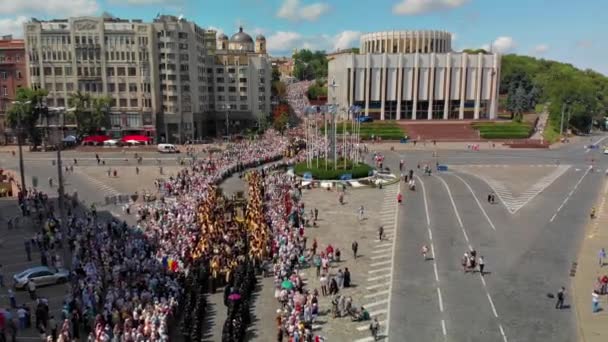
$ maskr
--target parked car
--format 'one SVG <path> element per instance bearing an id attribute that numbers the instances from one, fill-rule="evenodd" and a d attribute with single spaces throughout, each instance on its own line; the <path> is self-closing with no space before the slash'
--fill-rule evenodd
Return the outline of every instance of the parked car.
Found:
<path id="1" fill-rule="evenodd" d="M 17 289 L 24 289 L 30 279 L 33 280 L 37 287 L 48 285 L 58 284 L 67 282 L 69 278 L 69 271 L 63 268 L 57 269 L 44 266 L 37 266 L 24 270 L 24 271 L 13 276 L 14 286 Z"/>

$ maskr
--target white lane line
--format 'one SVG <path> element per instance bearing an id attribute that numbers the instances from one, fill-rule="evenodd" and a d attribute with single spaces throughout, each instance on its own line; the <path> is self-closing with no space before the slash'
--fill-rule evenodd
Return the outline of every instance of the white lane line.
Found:
<path id="1" fill-rule="evenodd" d="M 382 300 L 370 303 L 363 305 L 366 309 L 367 308 L 378 306 L 381 305 L 386 304 L 388 303 L 388 299 L 384 299 Z"/>
<path id="2" fill-rule="evenodd" d="M 486 293 L 487 297 L 490 303 L 492 310 L 493 313 L 496 318 L 498 318 L 498 315 L 496 310 L 492 299 L 489 293 L 487 291 Z"/>
<path id="3" fill-rule="evenodd" d="M 432 232 L 430 228 L 428 228 L 429 240 L 432 241 L 433 239 Z"/>
<path id="4" fill-rule="evenodd" d="M 432 243 L 430 244 L 431 248 L 431 255 L 433 259 L 435 259 L 435 255 L 434 244 Z"/>
<path id="5" fill-rule="evenodd" d="M 384 291 L 379 291 L 372 294 L 370 294 L 364 295 L 364 298 L 372 298 L 377 296 L 384 295 L 388 294 L 390 292 L 387 290 L 382 290 Z M 367 306 L 370 304 L 366 305 Z"/>
<path id="6" fill-rule="evenodd" d="M 391 260 L 385 260 L 387 261 L 383 261 L 370 264 L 370 267 L 375 267 L 384 265 L 392 263 L 391 262 Z"/>
<path id="7" fill-rule="evenodd" d="M 608 136 L 604 136 L 606 137 L 601 138 L 594 143 L 592 144 L 595 145 L 599 144 L 599 143 L 607 138 L 608 138 Z"/>
<path id="8" fill-rule="evenodd" d="M 439 283 L 439 279 L 437 267 L 436 263 L 433 263 L 434 273 L 436 282 Z"/>
<path id="9" fill-rule="evenodd" d="M 452 175 L 459 179 L 459 180 L 463 182 L 473 196 L 480 209 L 493 230 L 496 231 L 496 227 L 495 226 L 482 206 L 478 198 L 469 184 L 462 178 L 459 175 L 452 173 Z"/>
<path id="10" fill-rule="evenodd" d="M 569 194 L 564 200 L 555 213 L 550 220 L 550 222 L 553 222 L 557 215 L 568 201 L 574 192 L 578 187 L 580 185 L 582 181 L 590 171 L 592 167 L 588 167 L 584 174 L 581 177 L 575 185 Z"/>
<path id="11" fill-rule="evenodd" d="M 443 332 L 444 337 L 447 336 L 447 331 L 445 321 L 444 319 L 441 319 L 442 332 Z"/>
<path id="12" fill-rule="evenodd" d="M 499 328 L 504 342 L 508 342 L 506 335 L 503 328 L 502 324 L 499 324 Z"/>
<path id="13" fill-rule="evenodd" d="M 480 273 L 480 278 L 484 287 L 487 287 L 486 284 L 484 277 L 484 275 L 483 277 Z"/>
<path id="14" fill-rule="evenodd" d="M 373 270 L 368 271 L 368 274 L 380 273 L 393 270 L 392 269 L 392 267 L 383 267 L 385 268 L 381 268 Z"/>
<path id="15" fill-rule="evenodd" d="M 439 306 L 440 312 L 443 312 L 444 310 L 443 304 L 441 291 L 439 287 L 437 287 L 437 293 L 439 302 Z"/>
<path id="16" fill-rule="evenodd" d="M 370 282 L 384 278 L 391 277 L 392 275 L 392 273 L 390 273 L 388 274 L 382 275 L 374 277 L 371 277 L 366 280 L 369 282 Z"/>
<path id="17" fill-rule="evenodd" d="M 382 287 L 388 286 L 388 283 L 383 283 L 374 285 L 370 286 L 368 286 L 367 285 L 366 290 L 371 290 Z"/>
<path id="18" fill-rule="evenodd" d="M 462 228 L 464 233 L 464 226 L 459 213 L 456 206 L 455 202 L 450 189 L 448 185 L 443 178 L 433 175 L 433 176 L 437 178 L 442 182 L 446 189 L 453 208 L 458 222 L 460 227 Z M 468 243 L 468 238 L 466 235 L 466 231 L 465 233 L 465 237 Z"/>
<path id="19" fill-rule="evenodd" d="M 393 256 L 390 254 L 382 254 L 384 255 L 380 255 L 372 256 L 371 259 L 373 260 L 387 258 L 389 258 Z M 385 251 L 381 251 L 379 252 L 383 252 Z"/>
<path id="20" fill-rule="evenodd" d="M 377 247 L 390 247 L 394 244 L 386 243 L 385 244 L 381 244 L 374 246 Z M 382 241 L 384 241 L 383 239 Z"/>

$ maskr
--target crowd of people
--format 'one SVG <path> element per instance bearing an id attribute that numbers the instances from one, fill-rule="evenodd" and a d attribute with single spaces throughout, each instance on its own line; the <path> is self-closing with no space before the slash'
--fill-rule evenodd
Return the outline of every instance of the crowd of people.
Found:
<path id="1" fill-rule="evenodd" d="M 69 292 L 64 301 L 62 319 L 54 338 L 47 320 L 42 320 L 37 328 L 49 341 L 69 341 L 83 337 L 98 341 L 166 341 L 170 339 L 169 320 L 174 317 L 184 293 L 187 278 L 195 266 L 210 269 L 212 284 L 236 283 L 232 274 L 246 261 L 260 262 L 270 251 L 270 232 L 266 224 L 264 196 L 257 196 L 246 216 L 249 231 L 240 229 L 232 208 L 222 207 L 217 199 L 218 193 L 214 185 L 234 173 L 281 159 L 289 146 L 289 139 L 269 130 L 265 135 L 254 141 L 245 141 L 231 144 L 221 152 L 210 153 L 207 158 L 201 158 L 160 185 L 168 198 L 135 206 L 138 222 L 133 228 L 115 220 L 105 221 L 99 218 L 94 207 L 89 210 L 76 210 L 75 206 L 68 209 L 67 229 L 72 269 Z M 46 202 L 46 196 L 40 193 L 28 193 L 20 198 L 20 206 L 24 215 L 30 215 L 32 210 L 44 221 L 37 239 L 47 252 L 40 255 L 56 255 L 55 251 L 62 247 L 58 223 L 52 203 Z M 243 280 L 236 286 L 245 289 L 251 288 L 251 282 Z M 243 270 L 240 279 L 252 278 Z"/>
<path id="2" fill-rule="evenodd" d="M 287 95 L 286 97 L 289 104 L 294 111 L 294 112 L 298 117 L 302 117 L 306 114 L 306 110 L 310 107 L 310 103 L 306 94 L 309 87 L 312 83 L 312 81 L 302 81 L 287 85 Z"/>

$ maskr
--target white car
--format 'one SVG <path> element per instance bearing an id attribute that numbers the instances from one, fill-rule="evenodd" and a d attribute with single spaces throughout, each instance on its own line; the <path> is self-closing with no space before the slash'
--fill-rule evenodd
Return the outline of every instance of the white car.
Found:
<path id="1" fill-rule="evenodd" d="M 608 155 L 608 149 L 604 149 L 603 154 L 604 154 Z"/>
<path id="2" fill-rule="evenodd" d="M 36 267 L 33 267 L 26 270 L 13 276 L 14 286 L 17 289 L 24 289 L 26 286 L 29 280 L 33 280 L 37 287 L 46 285 L 59 284 L 67 282 L 69 278 L 69 271 L 65 269 L 61 268 L 58 270 L 45 266 L 40 266 Z"/>

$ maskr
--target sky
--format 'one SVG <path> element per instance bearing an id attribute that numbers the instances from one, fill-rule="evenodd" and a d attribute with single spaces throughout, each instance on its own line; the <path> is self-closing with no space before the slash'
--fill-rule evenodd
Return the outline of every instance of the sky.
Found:
<path id="1" fill-rule="evenodd" d="M 33 17 L 40 19 L 62 18 L 81 15 L 99 15 L 105 11 L 117 17 L 150 21 L 159 13 L 181 15 L 205 28 L 214 28 L 231 36 L 241 24 L 250 35 L 262 34 L 266 35 L 269 52 L 276 56 L 289 56 L 296 47 L 332 51 L 343 48 L 358 47 L 360 34 L 369 32 L 397 30 L 430 29 L 447 30 L 453 34 L 453 48 L 457 51 L 464 48 L 489 48 L 504 53 L 515 53 L 571 63 L 580 68 L 590 68 L 608 75 L 608 40 L 604 37 L 608 32 L 608 0 L 342 0 L 0 0 L 0 35 L 11 34 L 21 38 L 23 23 Z"/>

